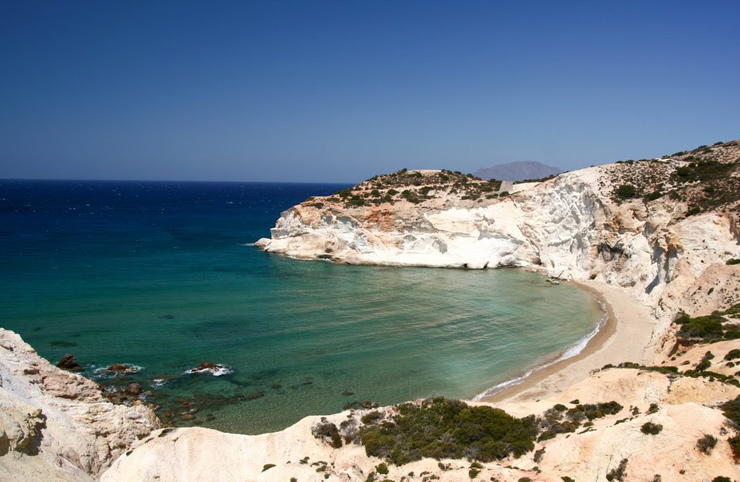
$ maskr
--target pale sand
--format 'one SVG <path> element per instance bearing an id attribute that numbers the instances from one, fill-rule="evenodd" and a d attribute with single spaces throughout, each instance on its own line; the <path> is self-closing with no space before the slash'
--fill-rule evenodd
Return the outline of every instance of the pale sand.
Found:
<path id="1" fill-rule="evenodd" d="M 628 361 L 644 364 L 650 364 L 655 356 L 654 351 L 649 345 L 655 324 L 655 320 L 649 310 L 631 296 L 626 290 L 595 281 L 572 282 L 595 296 L 606 306 L 608 317 L 605 326 L 593 337 L 583 351 L 576 356 L 556 363 L 533 373 L 520 384 L 509 387 L 479 401 L 486 402 L 525 402 L 553 396 L 588 377 L 591 371 L 601 368 L 607 364 L 617 364 Z"/>

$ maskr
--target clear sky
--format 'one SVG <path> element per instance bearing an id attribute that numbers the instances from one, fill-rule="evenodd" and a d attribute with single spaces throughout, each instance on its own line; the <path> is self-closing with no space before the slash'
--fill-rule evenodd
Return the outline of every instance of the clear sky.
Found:
<path id="1" fill-rule="evenodd" d="M 406 168 L 445 168 L 467 172 L 502 162 L 534 160 L 569 170 L 622 159 L 652 157 L 740 136 L 740 1 L 413 1 L 184 1 L 82 1 L 0 0 L 0 178 L 129 179 L 356 182 L 376 174 Z"/>

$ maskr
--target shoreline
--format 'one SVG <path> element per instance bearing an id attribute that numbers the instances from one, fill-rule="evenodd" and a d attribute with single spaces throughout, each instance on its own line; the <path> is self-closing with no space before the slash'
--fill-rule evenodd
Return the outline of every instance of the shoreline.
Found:
<path id="1" fill-rule="evenodd" d="M 606 320 L 581 351 L 572 357 L 553 361 L 532 369 L 523 375 L 502 383 L 509 384 L 493 394 L 476 397 L 471 401 L 487 403 L 533 401 L 554 396 L 588 377 L 593 370 L 599 369 L 608 363 L 615 364 L 627 361 L 642 363 L 656 354 L 649 352 L 648 344 L 652 336 L 655 320 L 648 310 L 624 290 L 604 283 L 592 281 L 568 281 L 592 295 L 606 310 Z M 521 383 L 512 383 L 522 377 Z"/>

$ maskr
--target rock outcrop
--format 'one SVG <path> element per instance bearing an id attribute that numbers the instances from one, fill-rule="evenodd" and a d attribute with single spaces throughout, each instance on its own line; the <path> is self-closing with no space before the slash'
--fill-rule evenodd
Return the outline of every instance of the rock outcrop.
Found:
<path id="1" fill-rule="evenodd" d="M 269 238 L 257 242 L 266 251 L 295 257 L 357 264 L 416 265 L 478 269 L 508 266 L 536 267 L 557 278 L 597 281 L 622 288 L 649 309 L 656 326 L 652 343 L 663 347 L 652 365 L 597 366 L 587 378 L 570 387 L 561 387 L 555 395 L 495 404 L 514 416 L 548 421 L 548 436 L 537 436 L 533 451 L 482 464 L 464 459 L 421 459 L 397 467 L 367 454 L 362 444 L 344 443 L 337 429 L 354 430 L 378 416 L 389 430 L 398 408 L 385 407 L 366 419 L 371 410 L 349 411 L 324 417 L 308 417 L 282 432 L 252 436 L 227 434 L 200 428 L 152 430 L 157 425 L 153 414 L 142 406 L 124 407 L 105 403 L 94 383 L 49 365 L 14 334 L 0 329 L 0 479 L 21 480 L 90 480 L 118 457 L 100 479 L 104 482 L 140 480 L 174 481 L 309 480 L 450 480 L 535 481 L 588 480 L 662 481 L 711 480 L 718 476 L 740 479 L 735 457 L 740 452 L 739 413 L 723 415 L 724 406 L 740 407 L 740 384 L 734 374 L 740 355 L 740 308 L 739 179 L 740 145 L 732 141 L 651 160 L 606 165 L 564 174 L 543 183 L 515 185 L 512 194 L 500 195 L 502 185 L 449 171 L 406 171 L 374 178 L 331 197 L 313 198 L 283 213 Z M 584 404 L 619 404 L 619 410 L 583 418 L 574 424 L 561 415 Z M 683 320 L 684 337 L 672 321 L 680 311 L 696 316 L 715 312 L 712 320 Z M 455 443 L 453 432 L 439 443 Z M 700 331 L 713 328 L 714 338 Z"/>
<path id="2" fill-rule="evenodd" d="M 629 289 L 634 297 L 652 308 L 662 323 L 658 334 L 662 334 L 677 311 L 693 312 L 739 301 L 737 278 L 733 275 L 713 297 L 696 296 L 697 289 L 721 278 L 726 261 L 740 257 L 738 210 L 740 203 L 740 144 L 733 141 L 661 158 L 597 166 L 564 174 L 545 182 L 522 185 L 512 195 L 498 196 L 487 182 L 447 171 L 402 172 L 378 177 L 330 197 L 313 198 L 282 213 L 269 239 L 261 239 L 256 244 L 266 251 L 304 259 L 325 259 L 350 264 L 403 265 L 467 268 L 538 267 L 554 277 L 578 280 L 594 279 Z"/>
<path id="3" fill-rule="evenodd" d="M 480 464 L 475 480 L 498 480 L 502 482 L 516 482 L 525 477 L 535 481 L 588 480 L 606 480 L 606 475 L 626 460 L 627 481 L 657 480 L 709 480 L 718 476 L 740 477 L 726 434 L 727 421 L 718 410 L 705 406 L 711 393 L 712 403 L 729 400 L 740 395 L 740 388 L 697 379 L 672 379 L 661 374 L 630 369 L 603 370 L 552 399 L 498 406 L 517 416 L 542 415 L 558 403 L 573 407 L 573 398 L 584 404 L 615 400 L 624 407 L 616 414 L 597 419 L 587 428 L 537 443 L 536 450 L 518 458 Z M 470 481 L 471 462 L 464 459 L 424 459 L 399 466 L 387 464 L 388 474 L 378 474 L 382 459 L 367 456 L 363 445 L 349 444 L 336 449 L 323 438 L 312 435 L 312 428 L 322 424 L 333 424 L 338 427 L 348 420 L 359 421 L 370 410 L 345 412 L 325 417 L 308 417 L 281 432 L 252 436 L 233 435 L 200 428 L 166 429 L 144 440 L 130 453 L 119 458 L 101 478 L 101 482 L 116 482 L 136 480 L 156 480 L 161 482 L 270 480 L 333 481 L 394 480 L 423 481 Z M 697 440 L 710 435 L 720 441 L 708 454 L 697 449 Z M 645 434 L 641 427 L 648 422 L 662 427 L 660 434 Z"/>
<path id="4" fill-rule="evenodd" d="M 84 377 L 57 368 L 41 357 L 15 333 L 0 328 L 0 480 L 15 481 L 92 481 L 135 442 L 159 427 L 159 422 L 151 410 L 142 405 L 126 406 L 112 404 L 103 397 L 99 386 Z"/>

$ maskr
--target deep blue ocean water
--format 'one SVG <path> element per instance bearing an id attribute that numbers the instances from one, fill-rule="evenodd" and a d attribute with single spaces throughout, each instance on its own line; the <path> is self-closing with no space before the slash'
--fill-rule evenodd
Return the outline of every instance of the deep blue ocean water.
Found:
<path id="1" fill-rule="evenodd" d="M 69 352 L 85 367 L 84 373 L 105 384 L 125 384 L 135 380 L 152 393 L 147 400 L 162 407 L 157 414 L 173 413 L 172 422 L 181 425 L 196 424 L 239 433 L 257 433 L 284 428 L 306 415 L 333 413 L 353 402 L 393 403 L 433 395 L 469 398 L 557 355 L 592 331 L 602 313 L 593 297 L 570 285 L 550 286 L 537 275 L 517 270 L 458 270 L 351 266 L 288 259 L 263 253 L 249 244 L 267 235 L 282 211 L 312 195 L 328 195 L 348 186 L 322 184 L 32 181 L 0 181 L 0 326 L 16 331 L 53 363 Z M 220 377 L 183 373 L 205 361 L 227 365 L 234 373 Z M 99 369 L 116 362 L 142 367 L 135 375 L 113 378 L 99 374 Z M 183 421 L 184 401 L 197 410 L 193 420 Z"/>

